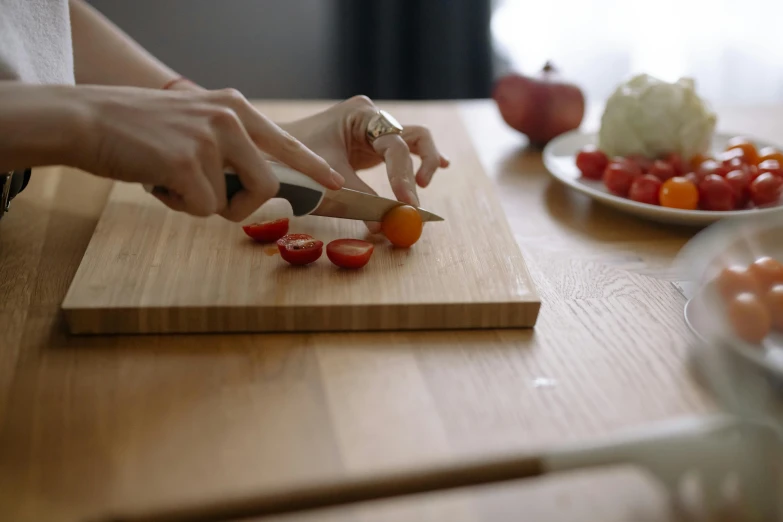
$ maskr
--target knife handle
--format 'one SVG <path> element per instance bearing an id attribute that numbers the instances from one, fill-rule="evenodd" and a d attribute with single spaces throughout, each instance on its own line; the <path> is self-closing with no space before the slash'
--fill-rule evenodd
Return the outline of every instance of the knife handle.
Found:
<path id="1" fill-rule="evenodd" d="M 326 188 L 302 173 L 279 163 L 270 161 L 267 164 L 280 183 L 280 187 L 274 198 L 286 199 L 291 206 L 294 216 L 301 216 L 309 214 L 319 206 L 326 192 Z M 224 172 L 227 200 L 229 200 L 244 188 L 237 173 L 229 172 Z M 153 191 L 153 186 L 145 185 L 145 189 L 149 192 Z M 166 190 L 159 187 L 154 187 L 158 190 Z"/>

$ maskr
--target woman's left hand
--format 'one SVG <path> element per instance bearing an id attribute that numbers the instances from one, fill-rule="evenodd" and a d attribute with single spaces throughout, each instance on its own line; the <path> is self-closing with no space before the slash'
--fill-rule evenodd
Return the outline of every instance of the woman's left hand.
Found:
<path id="1" fill-rule="evenodd" d="M 416 185 L 423 188 L 428 185 L 437 169 L 448 167 L 450 161 L 439 152 L 427 127 L 416 125 L 403 125 L 403 133 L 380 136 L 370 145 L 366 135 L 368 124 L 379 110 L 367 96 L 355 96 L 322 112 L 298 121 L 278 125 L 328 162 L 330 166 L 345 178 L 345 187 L 364 192 L 377 193 L 357 175 L 357 171 L 373 167 L 384 161 L 393 193 L 400 202 L 419 207 Z M 418 171 L 414 173 L 411 152 L 422 158 Z M 379 231 L 379 223 L 367 223 L 372 232 Z"/>

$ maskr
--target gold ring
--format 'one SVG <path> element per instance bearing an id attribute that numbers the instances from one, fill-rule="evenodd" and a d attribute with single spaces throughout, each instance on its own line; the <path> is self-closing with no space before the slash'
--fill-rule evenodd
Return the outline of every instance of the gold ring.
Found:
<path id="1" fill-rule="evenodd" d="M 372 145 L 375 140 L 382 136 L 390 134 L 402 134 L 403 128 L 396 119 L 384 110 L 378 109 L 377 113 L 373 116 L 368 124 L 366 134 L 368 142 Z"/>

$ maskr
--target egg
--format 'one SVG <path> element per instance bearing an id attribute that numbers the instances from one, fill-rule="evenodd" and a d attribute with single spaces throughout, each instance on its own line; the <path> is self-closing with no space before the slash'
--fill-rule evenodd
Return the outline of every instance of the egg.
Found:
<path id="1" fill-rule="evenodd" d="M 746 292 L 738 294 L 730 300 L 727 310 L 729 321 L 736 336 L 749 343 L 757 344 L 764 340 L 771 328 L 771 319 L 770 314 L 764 302 L 755 294 Z"/>
<path id="2" fill-rule="evenodd" d="M 750 274 L 758 281 L 764 292 L 776 284 L 783 284 L 783 263 L 768 256 L 764 256 L 759 258 L 747 268 Z"/>
<path id="3" fill-rule="evenodd" d="M 725 268 L 719 273 L 714 282 L 717 289 L 723 298 L 728 301 L 732 299 L 739 294 L 744 293 L 751 293 L 757 295 L 761 294 L 761 288 L 756 277 L 755 277 L 745 268 L 741 266 L 732 266 Z"/>
<path id="4" fill-rule="evenodd" d="M 769 289 L 765 296 L 765 302 L 771 318 L 772 325 L 776 330 L 783 331 L 783 284 L 778 284 Z"/>

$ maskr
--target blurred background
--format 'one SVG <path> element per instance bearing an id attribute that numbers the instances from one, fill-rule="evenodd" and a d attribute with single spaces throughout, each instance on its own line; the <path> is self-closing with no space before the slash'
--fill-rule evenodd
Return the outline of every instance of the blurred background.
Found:
<path id="1" fill-rule="evenodd" d="M 641 71 L 672 81 L 685 74 L 696 79 L 698 92 L 716 104 L 759 104 L 783 102 L 783 50 L 774 21 L 783 19 L 783 3 L 779 0 L 747 0 L 740 5 L 728 0 L 659 0 L 654 3 L 637 1 L 590 0 L 299 0 L 90 0 L 92 4 L 163 60 L 183 74 L 210 88 L 234 86 L 251 98 L 344 98 L 360 92 L 377 99 L 442 99 L 490 97 L 493 78 L 510 70 L 534 75 L 549 58 L 564 74 L 581 85 L 590 101 L 602 101 L 620 80 Z"/>

